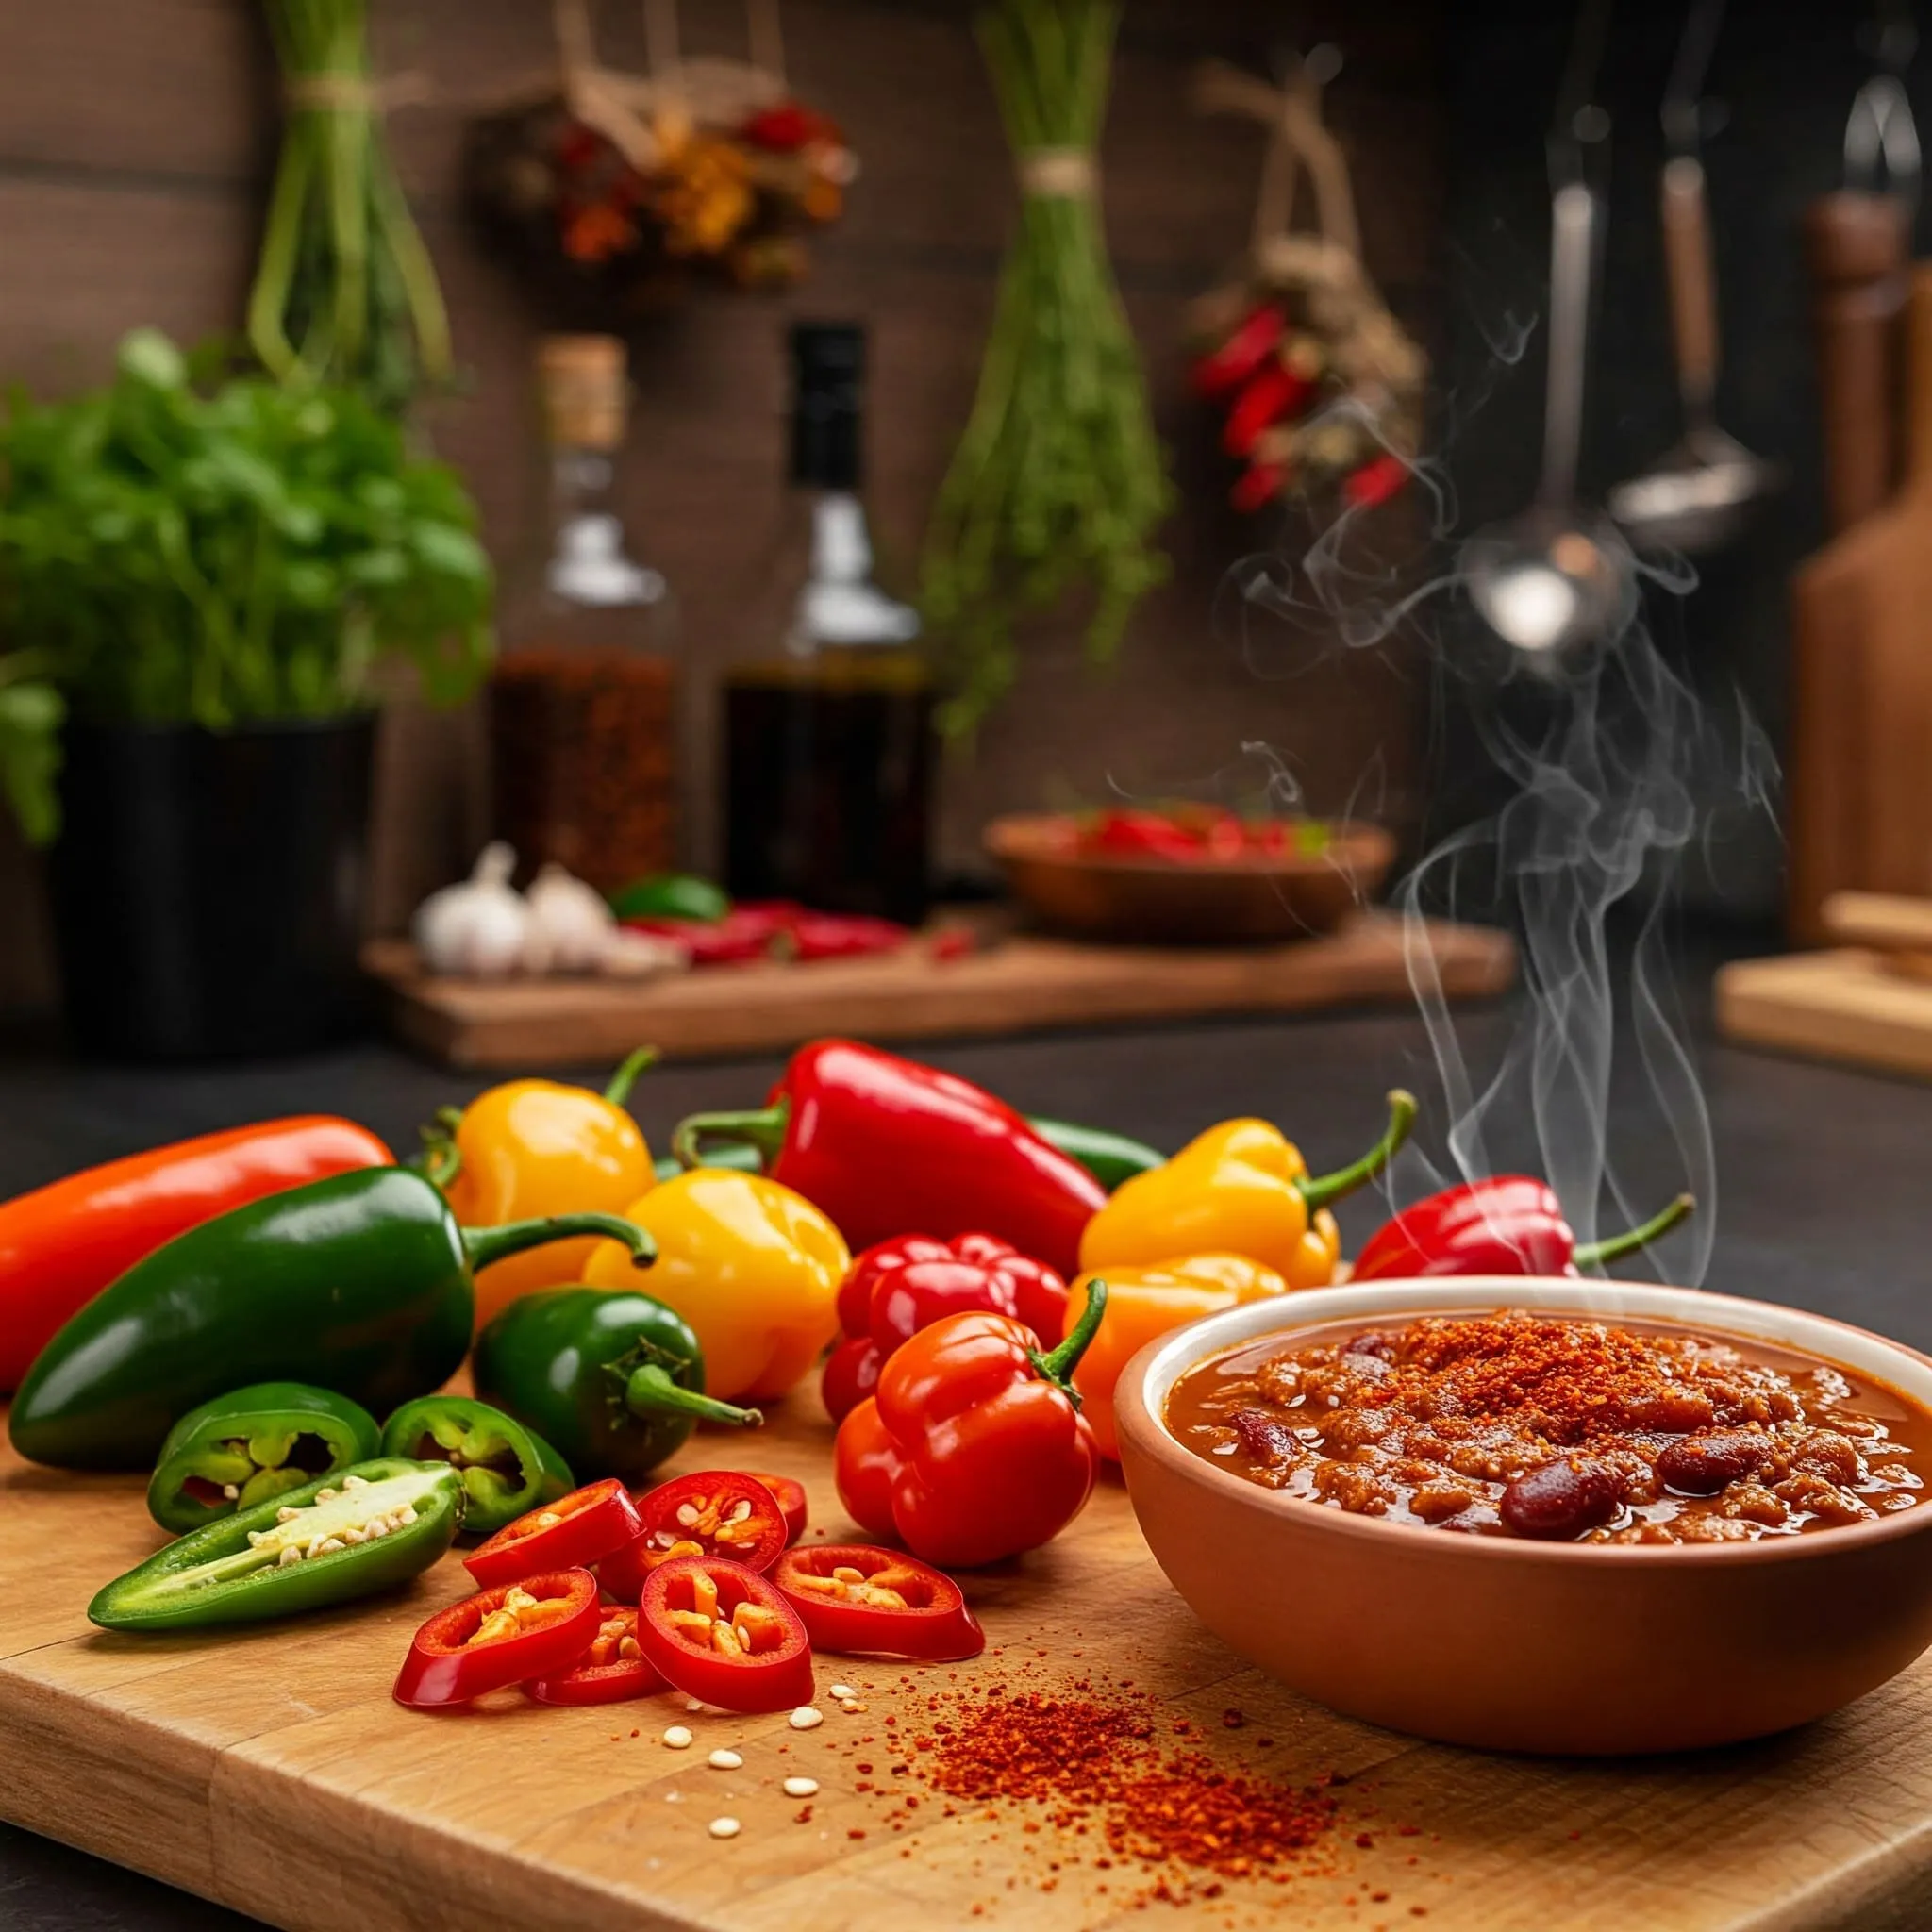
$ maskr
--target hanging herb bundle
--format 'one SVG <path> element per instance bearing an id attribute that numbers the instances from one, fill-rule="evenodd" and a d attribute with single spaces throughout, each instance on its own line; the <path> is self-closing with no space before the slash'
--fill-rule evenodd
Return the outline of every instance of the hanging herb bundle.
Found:
<path id="1" fill-rule="evenodd" d="M 1152 422 L 1140 361 L 1107 257 L 1095 194 L 1095 154 L 1105 114 L 1119 8 L 1114 0 L 990 0 L 975 24 L 1015 158 L 1022 192 L 1021 228 L 1007 260 L 974 409 L 941 491 L 924 548 L 922 591 L 927 621 L 941 640 L 953 691 L 941 715 L 949 732 L 970 733 L 1011 686 L 1019 666 L 1015 625 L 1084 585 L 1095 599 L 1086 640 L 1091 659 L 1112 658 L 1137 601 L 1167 570 L 1153 538 L 1173 499 Z"/>
<path id="2" fill-rule="evenodd" d="M 370 75 L 366 0 L 265 0 L 283 75 L 288 120 L 247 316 L 249 343 L 267 369 L 283 380 L 355 385 L 387 408 L 401 410 L 421 389 L 445 383 L 453 368 L 448 321 L 435 272 L 394 171 L 380 122 L 381 99 Z"/>

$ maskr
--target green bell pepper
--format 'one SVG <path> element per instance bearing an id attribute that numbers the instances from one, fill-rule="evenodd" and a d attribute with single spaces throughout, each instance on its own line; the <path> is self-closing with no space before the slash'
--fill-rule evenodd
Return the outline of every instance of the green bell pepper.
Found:
<path id="1" fill-rule="evenodd" d="M 175 1420 L 226 1390 L 280 1378 L 308 1377 L 380 1414 L 441 1386 L 461 1362 L 475 1324 L 473 1271 L 527 1248 L 582 1234 L 624 1241 L 641 1266 L 656 1253 L 648 1235 L 611 1214 L 581 1213 L 473 1229 L 459 1227 L 438 1188 L 422 1175 L 393 1167 L 348 1172 L 251 1203 L 188 1230 L 128 1270 L 60 1328 L 34 1362 L 16 1394 L 8 1424 L 14 1448 L 28 1460 L 77 1469 L 148 1469 Z"/>
<path id="2" fill-rule="evenodd" d="M 149 1513 L 159 1526 L 180 1535 L 378 1455 L 381 1438 L 374 1418 L 358 1404 L 325 1390 L 295 1382 L 271 1382 L 231 1391 L 192 1410 L 173 1426 L 163 1443 L 146 1493 Z"/>
<path id="3" fill-rule="evenodd" d="M 731 911 L 731 898 L 710 880 L 684 874 L 667 873 L 638 879 L 609 894 L 609 905 L 619 920 L 681 920 L 713 924 L 721 921 Z"/>
<path id="4" fill-rule="evenodd" d="M 461 1524 L 464 1497 L 460 1479 L 451 1467 L 384 1458 L 362 1462 L 207 1525 L 175 1541 L 98 1591 L 87 1608 L 91 1622 L 111 1630 L 167 1630 L 227 1624 L 290 1615 L 351 1600 L 408 1580 L 431 1566 L 449 1548 Z"/>
<path id="5" fill-rule="evenodd" d="M 383 1424 L 381 1453 L 424 1462 L 445 1461 L 456 1470 L 466 1492 L 464 1530 L 489 1536 L 525 1512 L 569 1492 L 576 1485 L 568 1465 L 548 1441 L 500 1409 L 470 1397 L 430 1394 L 403 1405 Z"/>
<path id="6" fill-rule="evenodd" d="M 581 1481 L 613 1475 L 630 1484 L 641 1480 L 687 1441 L 697 1420 L 755 1426 L 762 1416 L 704 1395 L 703 1357 L 695 1334 L 680 1316 L 647 1294 L 581 1286 L 536 1291 L 512 1300 L 478 1335 L 472 1360 L 477 1392 L 557 1445 Z"/>

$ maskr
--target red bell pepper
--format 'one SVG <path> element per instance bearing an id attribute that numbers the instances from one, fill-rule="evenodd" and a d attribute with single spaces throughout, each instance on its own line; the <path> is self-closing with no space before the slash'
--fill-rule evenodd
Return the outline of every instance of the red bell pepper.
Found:
<path id="1" fill-rule="evenodd" d="M 1045 1141 L 1009 1106 L 963 1079 L 853 1041 L 833 1039 L 810 1042 L 796 1053 L 763 1110 L 691 1115 L 675 1127 L 672 1149 L 686 1166 L 701 1165 L 703 1142 L 719 1140 L 751 1144 L 761 1153 L 765 1173 L 801 1193 L 830 1216 L 855 1251 L 923 1227 L 942 1240 L 982 1228 L 1067 1276 L 1077 1270 L 1080 1232 L 1108 1197 L 1089 1171 Z"/>
<path id="2" fill-rule="evenodd" d="M 1264 304 L 1252 310 L 1217 348 L 1196 359 L 1191 373 L 1196 393 L 1208 397 L 1224 394 L 1241 387 L 1277 348 L 1287 331 L 1287 315 L 1278 304 Z"/>
<path id="3" fill-rule="evenodd" d="M 880 1366 L 911 1335 L 947 1315 L 979 1309 L 1013 1316 L 1044 1341 L 1058 1337 L 1063 1328 L 1068 1287 L 1058 1274 L 991 1236 L 973 1232 L 947 1244 L 914 1236 L 877 1245 L 857 1257 L 841 1291 L 838 1309 L 846 1336 L 827 1360 L 822 1379 L 822 1394 L 829 1413 L 839 1421 L 875 1389 Z"/>
<path id="4" fill-rule="evenodd" d="M 587 1570 L 570 1569 L 486 1589 L 433 1615 L 417 1631 L 392 1690 L 395 1701 L 412 1708 L 432 1709 L 462 1704 L 487 1692 L 558 1673 L 578 1658 L 597 1637 L 600 1619 L 596 1582 Z"/>
<path id="5" fill-rule="evenodd" d="M 835 1544 L 785 1552 L 770 1578 L 799 1614 L 815 1649 L 845 1654 L 909 1657 L 928 1661 L 957 1661 L 977 1656 L 985 1649 L 985 1633 L 966 1604 L 958 1584 L 939 1571 L 901 1552 L 862 1544 Z"/>
<path id="6" fill-rule="evenodd" d="M 481 1587 L 504 1585 L 540 1572 L 586 1567 L 638 1540 L 644 1528 L 632 1498 L 620 1480 L 606 1477 L 516 1518 L 463 1558 L 464 1565 Z"/>
<path id="7" fill-rule="evenodd" d="M 765 1577 L 732 1561 L 714 1557 L 688 1557 L 667 1562 L 650 1573 L 641 1593 L 637 1639 L 644 1657 L 676 1690 L 726 1709 L 753 1714 L 809 1704 L 814 1684 L 809 1640 L 797 1611 Z"/>
<path id="8" fill-rule="evenodd" d="M 601 1623 L 588 1649 L 566 1671 L 525 1683 L 525 1694 L 537 1702 L 556 1706 L 578 1707 L 624 1701 L 663 1690 L 666 1682 L 643 1657 L 637 1641 L 638 1610 L 632 1607 L 605 1605 L 600 1611 Z"/>
<path id="9" fill-rule="evenodd" d="M 986 1564 L 1039 1546 L 1059 1532 L 1084 1507 L 1098 1470 L 1098 1452 L 1069 1380 L 1105 1312 L 1106 1284 L 1094 1280 L 1080 1323 L 1054 1351 L 1042 1355 L 1031 1331 L 1009 1316 L 977 1312 L 950 1316 L 912 1336 L 882 1367 L 876 1395 L 847 1415 L 835 1441 L 835 1481 L 848 1512 L 869 1532 L 896 1538 L 928 1562 L 951 1567 Z"/>
<path id="10" fill-rule="evenodd" d="M 379 1139 L 353 1122 L 330 1116 L 299 1116 L 219 1131 L 90 1168 L 0 1205 L 0 1395 L 14 1391 L 38 1353 L 67 1320 L 129 1268 L 176 1236 L 239 1206 L 350 1170 L 391 1164 L 393 1156 Z"/>
<path id="11" fill-rule="evenodd" d="M 1366 1243 L 1353 1265 L 1352 1281 L 1493 1274 L 1513 1276 L 1574 1275 L 1648 1245 L 1694 1211 L 1694 1197 L 1683 1193 L 1643 1226 L 1579 1247 L 1555 1193 L 1544 1182 L 1530 1176 L 1504 1175 L 1451 1188 L 1414 1204 L 1385 1224 Z"/>
<path id="12" fill-rule="evenodd" d="M 794 1477 L 761 1472 L 746 1472 L 750 1476 L 768 1490 L 781 1509 L 785 1524 L 787 1545 L 797 1543 L 808 1524 L 808 1497 L 804 1485 Z"/>
<path id="13" fill-rule="evenodd" d="M 772 1492 L 758 1478 L 737 1472 L 701 1471 L 672 1478 L 635 1499 L 642 1533 L 598 1562 L 598 1574 L 604 1588 L 617 1599 L 637 1601 L 647 1574 L 668 1560 L 712 1555 L 728 1558 L 757 1572 L 766 1571 L 788 1543 L 785 1513 Z"/>

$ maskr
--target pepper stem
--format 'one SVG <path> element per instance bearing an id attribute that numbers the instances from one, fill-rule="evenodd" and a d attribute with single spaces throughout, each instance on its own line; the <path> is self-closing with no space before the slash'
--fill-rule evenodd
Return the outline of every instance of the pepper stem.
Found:
<path id="1" fill-rule="evenodd" d="M 1086 1306 L 1074 1327 L 1052 1352 L 1028 1351 L 1028 1357 L 1037 1373 L 1061 1390 L 1077 1411 L 1082 1403 L 1079 1391 L 1073 1387 L 1071 1379 L 1080 1360 L 1100 1327 L 1108 1296 L 1105 1281 L 1097 1278 L 1088 1283 Z"/>
<path id="2" fill-rule="evenodd" d="M 645 1361 L 630 1372 L 624 1390 L 624 1405 L 635 1415 L 676 1414 L 736 1426 L 758 1426 L 763 1423 L 760 1411 L 727 1404 L 677 1384 L 661 1364 Z"/>
<path id="3" fill-rule="evenodd" d="M 604 1099 L 612 1106 L 621 1107 L 626 1105 L 632 1087 L 638 1076 L 656 1062 L 659 1057 L 659 1050 L 654 1045 L 642 1045 L 634 1050 L 617 1068 L 604 1091 Z"/>
<path id="4" fill-rule="evenodd" d="M 1351 1165 L 1322 1177 L 1298 1176 L 1294 1184 L 1311 1212 L 1325 1207 L 1374 1179 L 1383 1172 L 1409 1136 L 1417 1114 L 1417 1101 L 1407 1091 L 1396 1089 L 1387 1095 L 1391 1120 L 1381 1138 L 1370 1151 Z"/>
<path id="5" fill-rule="evenodd" d="M 790 1122 L 790 1101 L 781 1099 L 766 1108 L 692 1114 L 675 1126 L 670 1142 L 673 1155 L 687 1169 L 703 1165 L 701 1143 L 707 1139 L 720 1139 L 752 1146 L 759 1155 L 763 1164 L 769 1167 L 780 1154 Z"/>
<path id="6" fill-rule="evenodd" d="M 1687 1219 L 1695 1209 L 1695 1197 L 1688 1191 L 1680 1194 L 1650 1220 L 1620 1234 L 1576 1247 L 1572 1256 L 1573 1265 L 1580 1269 L 1599 1266 L 1649 1245 Z"/>
<path id="7" fill-rule="evenodd" d="M 488 1227 L 466 1227 L 459 1230 L 467 1259 L 473 1274 L 503 1258 L 552 1241 L 586 1236 L 601 1236 L 622 1241 L 630 1251 L 634 1267 L 648 1267 L 657 1257 L 657 1245 L 648 1232 L 630 1222 L 609 1213 L 585 1211 L 514 1222 Z"/>

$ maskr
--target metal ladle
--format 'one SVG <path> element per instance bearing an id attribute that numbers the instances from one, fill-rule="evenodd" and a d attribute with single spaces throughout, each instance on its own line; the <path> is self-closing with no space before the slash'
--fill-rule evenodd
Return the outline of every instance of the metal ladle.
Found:
<path id="1" fill-rule="evenodd" d="M 1717 425 L 1714 408 L 1719 355 L 1714 269 L 1705 170 L 1697 152 L 1700 117 L 1697 98 L 1723 12 L 1723 0 L 1703 0 L 1691 9 L 1663 111 L 1666 137 L 1676 150 L 1662 167 L 1660 211 L 1684 427 L 1682 438 L 1647 472 L 1612 489 L 1606 499 L 1611 515 L 1638 548 L 1669 548 L 1694 555 L 1715 549 L 1739 533 L 1754 502 L 1781 483 L 1780 468 L 1758 458 Z"/>
<path id="2" fill-rule="evenodd" d="M 1595 192 L 1580 179 L 1558 186 L 1552 201 L 1552 262 L 1543 464 L 1537 498 L 1520 517 L 1478 531 L 1463 544 L 1457 563 L 1472 600 L 1491 629 L 1528 658 L 1549 667 L 1578 646 L 1621 629 L 1635 608 L 1634 573 L 1629 551 L 1612 523 L 1575 503 L 1575 484 L 1584 396 L 1585 362 L 1598 203 Z"/>

